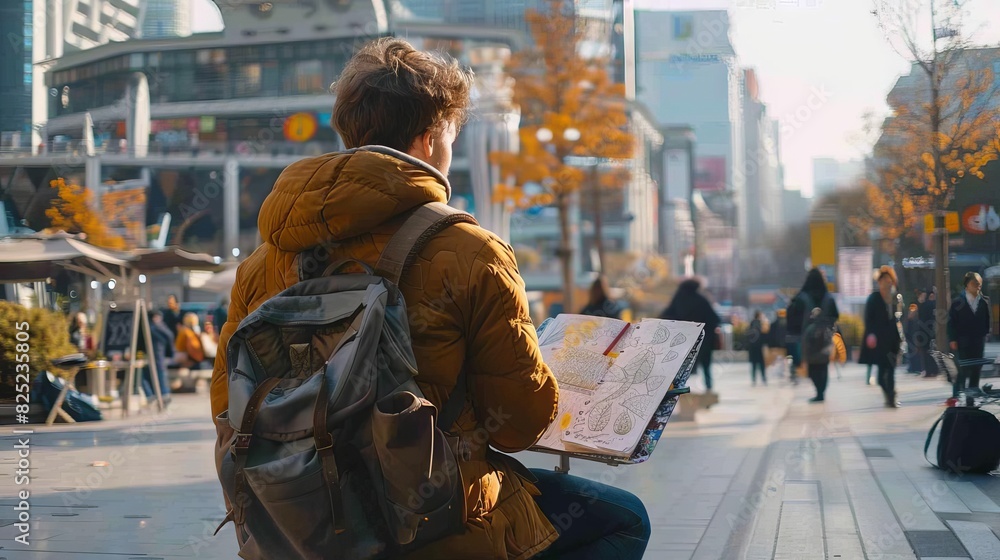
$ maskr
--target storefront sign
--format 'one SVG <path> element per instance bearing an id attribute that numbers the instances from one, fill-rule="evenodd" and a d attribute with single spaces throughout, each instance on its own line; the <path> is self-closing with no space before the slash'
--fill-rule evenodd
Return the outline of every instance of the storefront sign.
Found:
<path id="1" fill-rule="evenodd" d="M 970 234 L 979 235 L 994 231 L 1000 230 L 1000 217 L 993 205 L 979 204 L 967 207 L 962 213 L 962 225 L 965 232 Z"/>
<path id="2" fill-rule="evenodd" d="M 316 118 L 313 113 L 294 113 L 286 119 L 284 125 L 284 134 L 286 139 L 293 142 L 305 142 L 313 138 L 318 128 Z"/>

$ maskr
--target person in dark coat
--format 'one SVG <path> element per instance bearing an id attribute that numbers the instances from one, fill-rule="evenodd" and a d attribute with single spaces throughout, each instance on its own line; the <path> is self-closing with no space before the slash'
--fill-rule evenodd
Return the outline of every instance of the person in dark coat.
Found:
<path id="1" fill-rule="evenodd" d="M 178 325 L 181 320 L 181 312 L 178 300 L 176 295 L 170 294 L 167 299 L 167 307 L 162 310 L 162 314 L 163 322 L 166 327 L 173 335 L 174 339 L 176 339 L 178 332 Z"/>
<path id="2" fill-rule="evenodd" d="M 877 273 L 878 291 L 874 292 L 868 297 L 865 307 L 865 334 L 859 362 L 877 367 L 878 382 L 884 393 L 886 407 L 895 408 L 899 406 L 896 398 L 894 373 L 901 344 L 900 333 L 892 306 L 897 279 L 895 272 L 890 266 L 882 266 Z"/>
<path id="3" fill-rule="evenodd" d="M 150 315 L 150 331 L 153 349 L 152 355 L 157 373 L 157 378 L 165 403 L 169 402 L 170 388 L 167 373 L 167 358 L 173 356 L 174 348 L 174 339 L 172 334 L 165 324 L 163 311 L 153 310 Z M 150 375 L 150 370 L 147 366 L 144 371 L 142 384 L 145 395 L 150 398 L 155 396 Z"/>
<path id="4" fill-rule="evenodd" d="M 771 326 L 768 336 L 768 341 L 767 345 L 777 354 L 776 361 L 778 364 L 777 369 L 779 373 L 778 378 L 784 375 L 786 363 L 786 356 L 788 356 L 787 331 L 787 310 L 783 308 L 776 311 L 776 320 Z"/>
<path id="5" fill-rule="evenodd" d="M 678 289 L 669 305 L 661 314 L 660 319 L 697 322 L 705 324 L 705 338 L 701 346 L 696 362 L 701 365 L 705 376 L 705 384 L 708 391 L 712 390 L 711 364 L 712 356 L 719 338 L 719 328 L 721 320 L 713 308 L 708 298 L 701 293 L 701 282 L 696 279 L 689 279 L 680 283 Z"/>
<path id="6" fill-rule="evenodd" d="M 961 361 L 983 359 L 986 339 L 991 330 L 991 313 L 990 300 L 981 293 L 982 279 L 978 273 L 970 272 L 965 275 L 963 281 L 966 290 L 953 300 L 949 311 L 948 324 L 948 332 L 950 347 L 953 352 L 957 352 L 957 359 Z M 959 373 L 953 387 L 953 398 L 958 398 L 959 392 L 969 388 L 978 388 L 982 365 L 964 365 L 959 368 Z M 972 402 L 966 403 L 971 406 Z"/>
<path id="7" fill-rule="evenodd" d="M 620 319 L 622 311 L 621 305 L 617 302 L 611 299 L 608 295 L 609 290 L 606 278 L 599 276 L 593 283 L 591 287 L 588 304 L 579 313 L 585 315 Z"/>
<path id="8" fill-rule="evenodd" d="M 814 268 L 809 271 L 801 289 L 792 300 L 787 309 L 788 339 L 794 352 L 793 357 L 793 366 L 797 369 L 806 355 L 802 344 L 804 331 L 815 309 L 820 309 L 819 314 L 835 323 L 840 318 L 836 303 L 828 291 L 825 278 L 819 269 Z M 809 363 L 807 367 L 809 376 L 815 386 L 817 393 L 809 402 L 824 402 L 829 373 L 829 362 L 824 364 L 818 363 Z"/>
<path id="9" fill-rule="evenodd" d="M 225 324 L 228 319 L 228 315 L 229 301 L 228 297 L 222 297 L 218 307 L 212 312 L 212 322 L 216 327 L 221 328 L 221 326 Z"/>
<path id="10" fill-rule="evenodd" d="M 919 317 L 918 305 L 915 303 L 910 305 L 907 317 L 904 323 L 904 335 L 907 345 L 907 373 L 919 374 L 923 371 L 922 366 L 922 357 L 918 349 L 918 340 L 921 329 Z"/>
<path id="11" fill-rule="evenodd" d="M 934 347 L 936 328 L 935 314 L 936 310 L 936 301 L 933 287 L 920 291 L 917 302 L 918 308 L 919 328 L 914 335 L 914 342 L 920 361 L 922 369 L 927 377 L 932 377 L 938 375 L 939 371 L 937 364 L 929 353 Z"/>
<path id="12" fill-rule="evenodd" d="M 763 314 L 759 311 L 755 311 L 754 316 L 747 330 L 747 342 L 751 372 L 752 385 L 756 387 L 756 374 L 759 367 L 761 377 L 761 382 L 767 386 L 766 367 L 764 353 L 764 348 L 766 341 L 767 333 L 765 333 L 765 320 Z"/>

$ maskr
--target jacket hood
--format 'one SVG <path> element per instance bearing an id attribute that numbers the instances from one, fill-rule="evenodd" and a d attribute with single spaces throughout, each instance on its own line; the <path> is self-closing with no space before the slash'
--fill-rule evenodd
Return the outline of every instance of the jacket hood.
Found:
<path id="1" fill-rule="evenodd" d="M 262 240 L 284 251 L 299 252 L 326 241 L 341 241 L 369 232 L 402 213 L 429 202 L 447 202 L 452 194 L 449 182 L 437 169 L 409 155 L 384 146 L 364 146 L 350 150 L 301 160 L 287 167 L 281 174 L 260 208 L 258 226 Z"/>

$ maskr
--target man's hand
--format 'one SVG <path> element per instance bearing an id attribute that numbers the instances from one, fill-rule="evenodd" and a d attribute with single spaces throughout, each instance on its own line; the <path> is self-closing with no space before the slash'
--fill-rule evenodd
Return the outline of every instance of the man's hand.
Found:
<path id="1" fill-rule="evenodd" d="M 949 346 L 952 351 L 957 351 L 958 347 L 958 345 L 956 341 L 951 341 Z"/>
<path id="2" fill-rule="evenodd" d="M 874 349 L 877 345 L 877 338 L 875 334 L 871 332 L 866 338 L 866 344 L 869 349 Z"/>

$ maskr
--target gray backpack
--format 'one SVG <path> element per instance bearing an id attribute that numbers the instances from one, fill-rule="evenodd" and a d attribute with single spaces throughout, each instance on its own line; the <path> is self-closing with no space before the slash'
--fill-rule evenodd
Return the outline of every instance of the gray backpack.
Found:
<path id="1" fill-rule="evenodd" d="M 323 248 L 298 255 L 299 282 L 266 301 L 239 324 L 226 349 L 228 359 L 229 423 L 238 432 L 221 466 L 220 479 L 233 508 L 220 528 L 230 520 L 235 522 L 241 557 L 248 559 L 343 559 L 395 557 L 439 538 L 465 530 L 465 492 L 455 456 L 455 439 L 445 435 L 464 407 L 466 386 L 464 372 L 441 412 L 423 397 L 412 376 L 417 375 L 404 300 L 397 286 L 401 273 L 429 239 L 451 224 L 476 221 L 469 215 L 437 202 L 416 209 L 391 239 L 374 269 L 354 260 L 331 264 L 318 278 L 309 273 L 325 262 Z M 341 274 L 346 265 L 363 268 L 365 273 Z"/>

